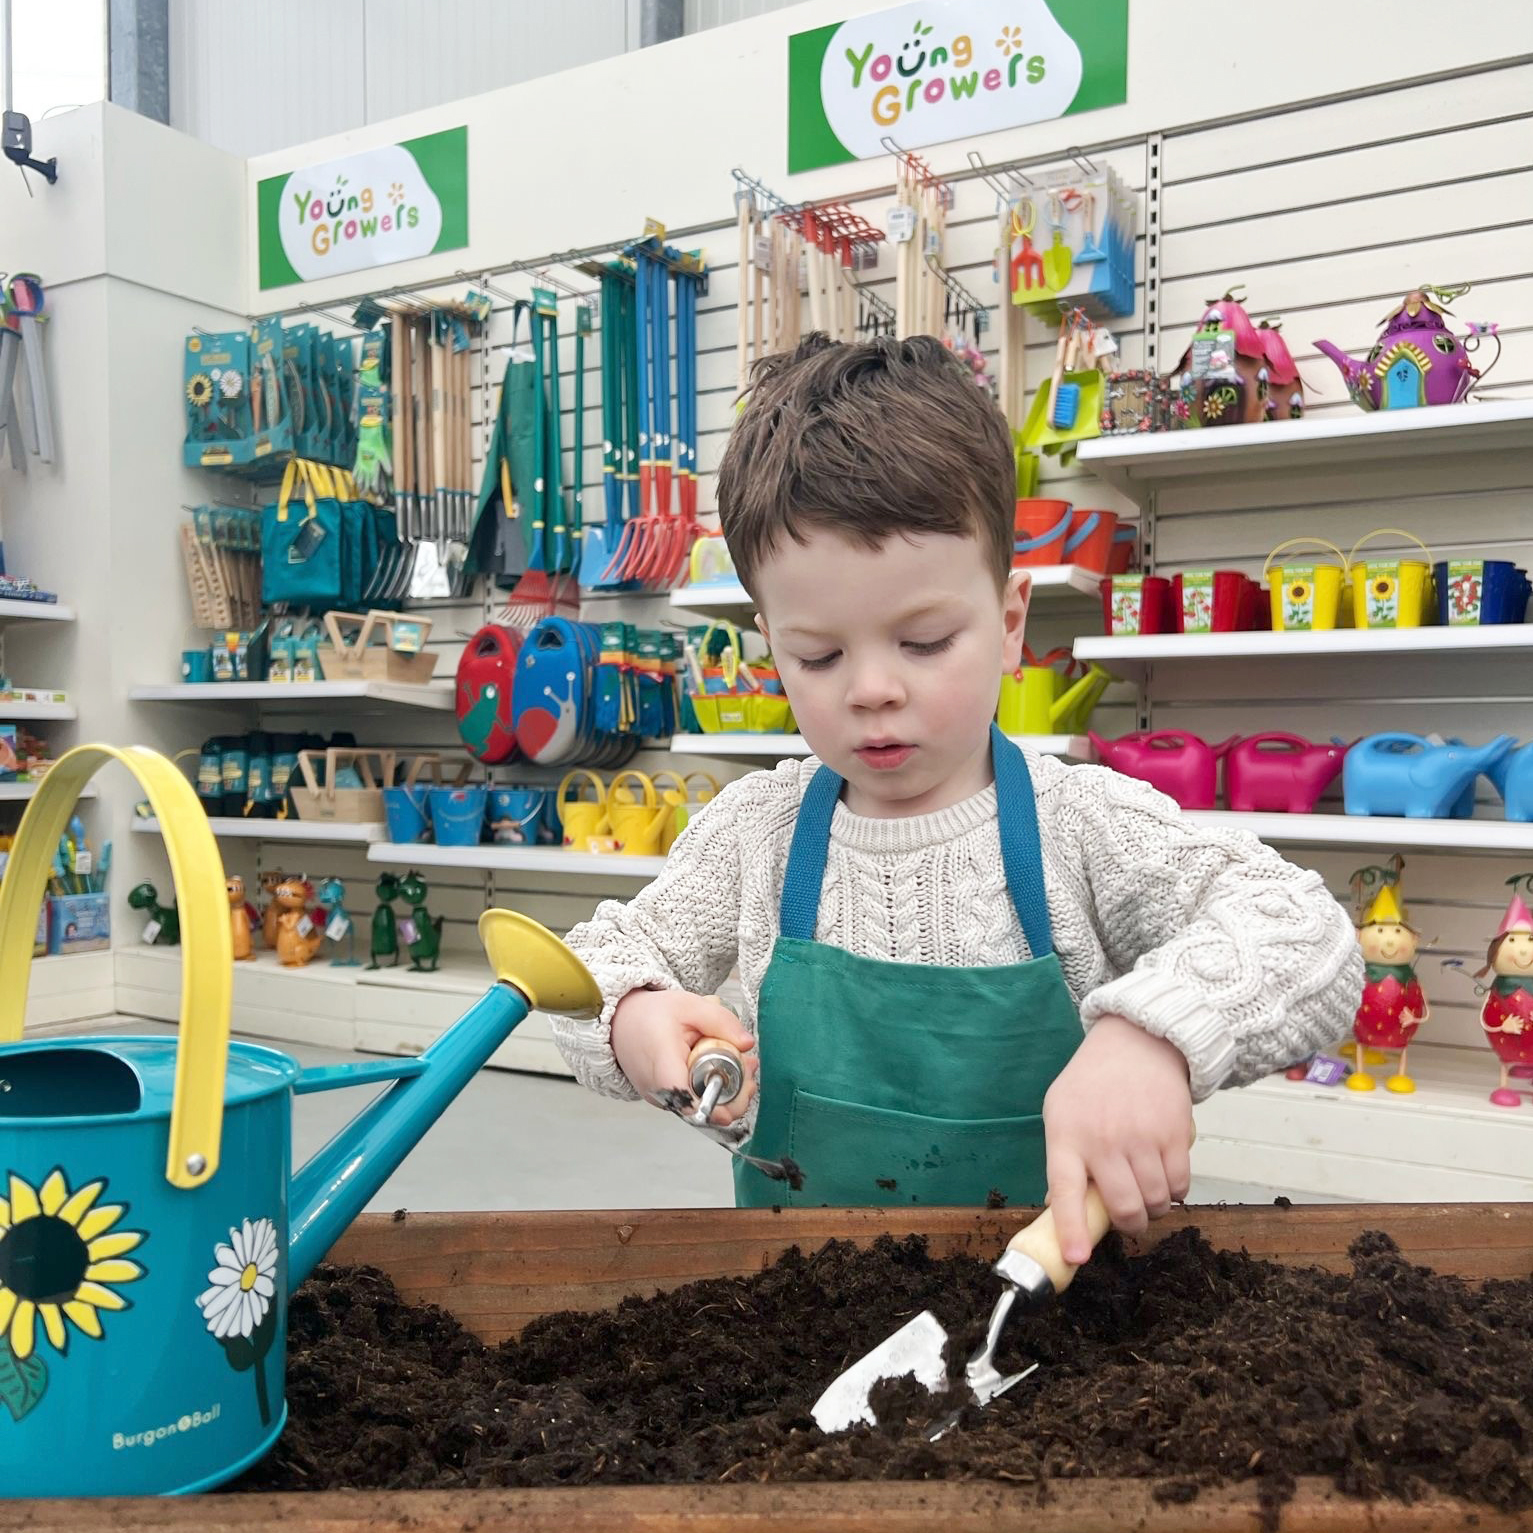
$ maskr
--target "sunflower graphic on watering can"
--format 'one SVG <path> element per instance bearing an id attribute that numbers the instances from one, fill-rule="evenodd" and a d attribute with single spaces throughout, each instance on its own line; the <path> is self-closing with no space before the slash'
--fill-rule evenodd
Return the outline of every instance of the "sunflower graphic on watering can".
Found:
<path id="1" fill-rule="evenodd" d="M 234 969 L 224 867 L 193 787 L 170 760 L 142 747 L 80 746 L 61 757 L 26 808 L 0 893 L 0 1163 L 0 1493 L 12 1496 L 126 1495 L 204 1491 L 236 1475 L 267 1453 L 283 1428 L 287 1299 L 462 1087 L 533 1008 L 595 1016 L 601 995 L 579 960 L 550 932 L 511 911 L 486 911 L 478 925 L 496 981 L 421 1057 L 303 1070 L 281 1051 L 228 1040 Z M 180 1036 L 21 1038 L 36 921 L 54 850 L 82 789 L 108 760 L 127 766 L 144 790 L 165 837 L 181 917 L 183 968 Z M 355 1084 L 386 1088 L 296 1173 L 291 1166 L 292 1097 Z"/>

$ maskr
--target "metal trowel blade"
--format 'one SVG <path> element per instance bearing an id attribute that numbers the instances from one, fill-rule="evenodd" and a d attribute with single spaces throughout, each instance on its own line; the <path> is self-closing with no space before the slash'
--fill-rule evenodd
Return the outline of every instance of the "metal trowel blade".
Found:
<path id="1" fill-rule="evenodd" d="M 873 1425 L 877 1423 L 869 1402 L 870 1391 L 878 1382 L 912 1375 L 933 1394 L 948 1388 L 946 1357 L 948 1334 L 930 1310 L 922 1312 L 842 1373 L 825 1390 L 811 1410 L 817 1425 L 827 1433 L 839 1432 L 859 1423 Z"/>

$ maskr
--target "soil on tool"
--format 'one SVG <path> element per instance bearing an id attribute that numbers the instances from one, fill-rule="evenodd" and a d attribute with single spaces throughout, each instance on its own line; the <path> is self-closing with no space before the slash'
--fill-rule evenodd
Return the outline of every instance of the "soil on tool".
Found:
<path id="1" fill-rule="evenodd" d="M 1039 1487 L 1060 1476 L 1154 1477 L 1163 1500 L 1184 1501 L 1215 1482 L 1252 1481 L 1272 1523 L 1299 1474 L 1325 1475 L 1354 1496 L 1411 1498 L 1430 1488 L 1511 1510 L 1533 1505 L 1533 1280 L 1493 1280 L 1480 1287 L 1409 1264 L 1386 1234 L 1366 1233 L 1351 1246 L 1352 1274 L 1288 1268 L 1211 1247 L 1190 1229 L 1131 1260 L 1111 1237 L 1054 1310 L 1012 1326 L 1000 1366 L 1042 1363 L 1035 1375 L 931 1445 L 921 1430 L 951 1408 L 907 1381 L 877 1391 L 885 1424 L 828 1438 L 813 1425 L 809 1409 L 826 1383 L 923 1307 L 934 1310 L 965 1357 L 997 1292 L 988 1264 L 969 1258 L 931 1259 L 922 1238 L 882 1238 L 869 1251 L 836 1241 L 809 1255 L 795 1250 L 755 1277 L 704 1281 L 606 1312 L 547 1315 L 499 1348 L 485 1348 L 443 1310 L 406 1305 L 376 1269 L 322 1267 L 290 1305 L 289 1426 L 272 1454 L 240 1482 L 243 1489 L 408 1488 L 865 1479 L 992 1478 Z"/>

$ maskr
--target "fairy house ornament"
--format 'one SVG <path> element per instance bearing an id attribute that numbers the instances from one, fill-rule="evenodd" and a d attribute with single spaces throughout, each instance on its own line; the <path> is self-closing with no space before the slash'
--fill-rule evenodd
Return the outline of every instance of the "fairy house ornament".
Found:
<path id="1" fill-rule="evenodd" d="M 1345 1084 L 1353 1091 L 1373 1091 L 1377 1082 L 1366 1066 L 1385 1063 L 1390 1053 L 1398 1053 L 1396 1071 L 1385 1080 L 1386 1089 L 1404 1095 L 1415 1091 L 1415 1084 L 1407 1070 L 1408 1049 L 1420 1025 L 1430 1017 L 1430 1009 L 1415 970 L 1420 938 L 1407 916 L 1400 893 L 1397 864 L 1391 881 L 1384 883 L 1362 913 L 1357 937 L 1365 962 L 1365 985 L 1353 1026 L 1355 1042 L 1341 1051 L 1352 1056 L 1355 1065 Z M 1354 887 L 1371 871 L 1354 876 Z"/>
<path id="2" fill-rule="evenodd" d="M 1454 333 L 1447 321 L 1453 316 L 1446 305 L 1471 290 L 1467 284 L 1454 288 L 1424 287 L 1410 291 L 1384 319 L 1381 332 L 1365 359 L 1352 358 L 1331 342 L 1317 339 L 1314 345 L 1340 369 L 1352 401 L 1364 411 L 1403 409 L 1461 402 L 1499 359 L 1500 342 L 1495 323 L 1470 323 L 1464 335 Z M 1481 370 L 1473 365 L 1474 355 L 1487 336 L 1495 342 L 1496 352 Z"/>
<path id="3" fill-rule="evenodd" d="M 1486 964 L 1478 976 L 1494 973 L 1481 1009 L 1481 1020 L 1487 1041 L 1500 1064 L 1500 1082 L 1489 1098 L 1494 1105 L 1512 1108 L 1520 1107 L 1525 1096 L 1533 1096 L 1533 914 L 1516 886 L 1533 883 L 1533 875 L 1523 874 L 1508 881 L 1514 890 L 1497 933 L 1489 945 Z"/>
<path id="4" fill-rule="evenodd" d="M 1205 308 L 1188 348 L 1166 381 L 1175 426 L 1187 428 L 1255 423 L 1266 420 L 1301 418 L 1305 408 L 1303 383 L 1277 322 L 1266 320 L 1256 325 L 1231 291 Z"/>

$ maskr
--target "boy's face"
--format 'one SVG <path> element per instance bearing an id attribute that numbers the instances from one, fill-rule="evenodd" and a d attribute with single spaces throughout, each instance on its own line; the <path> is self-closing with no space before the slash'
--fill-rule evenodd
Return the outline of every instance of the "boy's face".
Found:
<path id="1" fill-rule="evenodd" d="M 787 538 L 758 570 L 756 585 L 763 614 L 756 620 L 778 663 L 797 722 L 811 750 L 847 781 L 846 803 L 854 813 L 906 817 L 945 808 L 982 790 L 992 779 L 988 729 L 996 709 L 1001 675 L 1020 664 L 1029 592 L 1025 576 L 1012 575 L 1004 593 L 998 592 L 976 538 L 893 535 L 872 550 L 827 531 L 816 531 L 804 546 Z"/>

